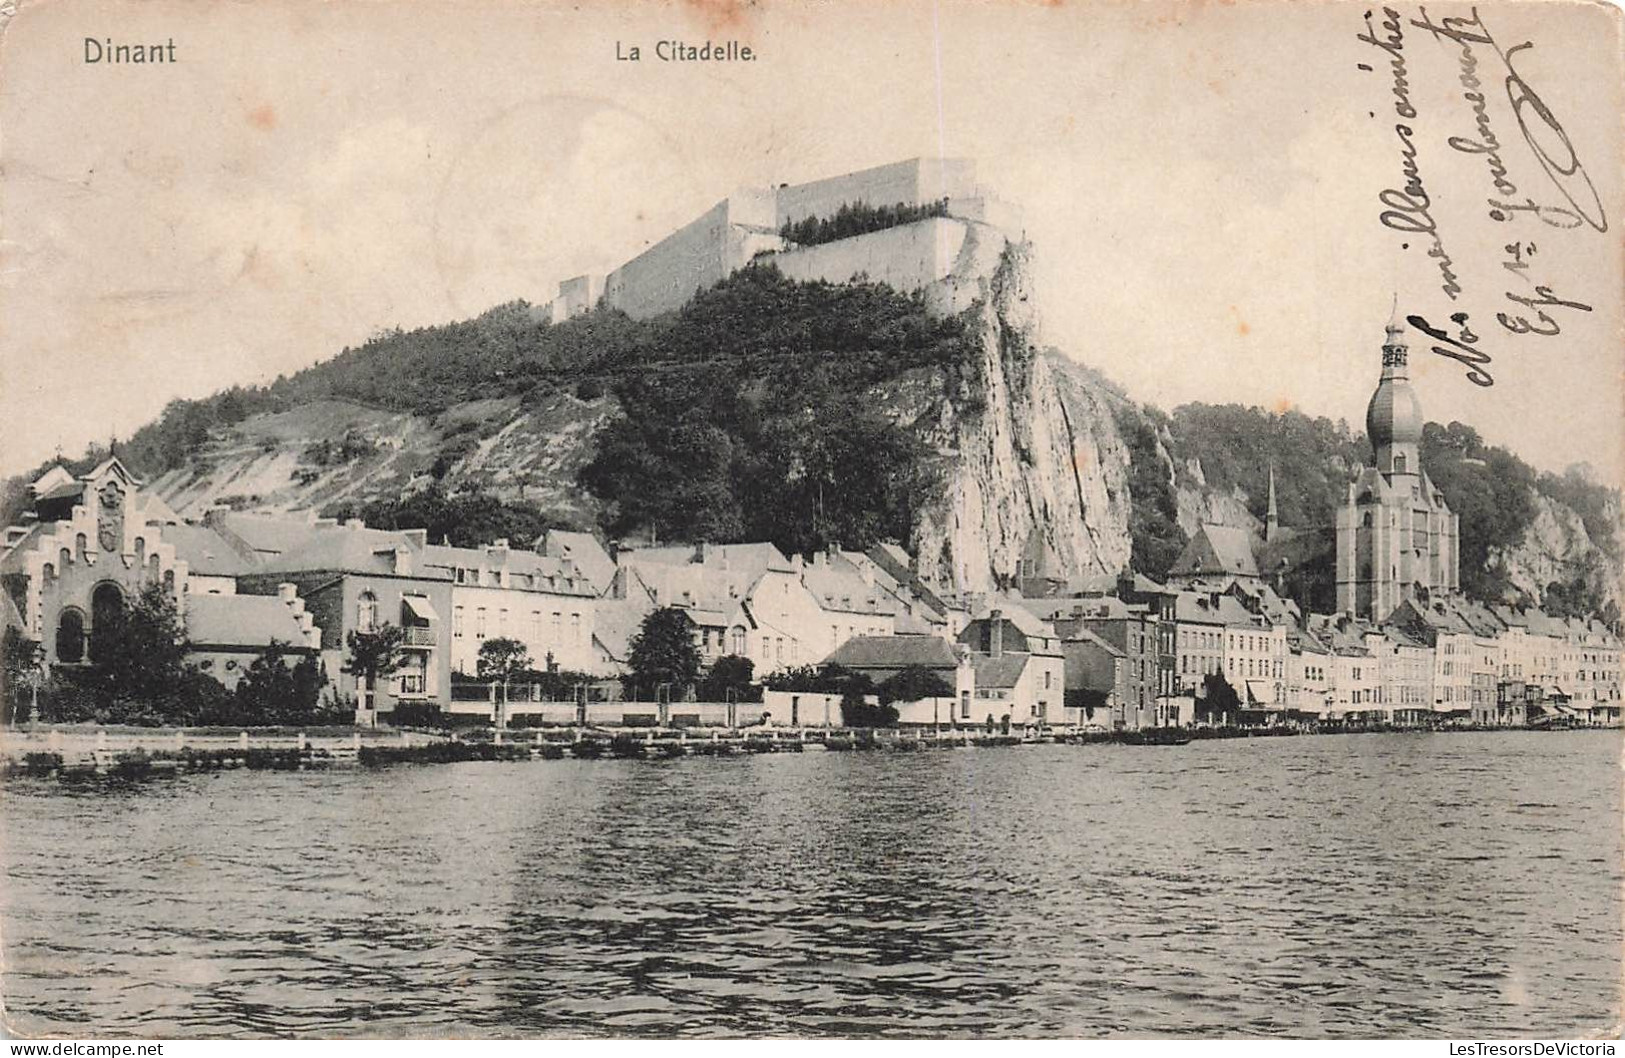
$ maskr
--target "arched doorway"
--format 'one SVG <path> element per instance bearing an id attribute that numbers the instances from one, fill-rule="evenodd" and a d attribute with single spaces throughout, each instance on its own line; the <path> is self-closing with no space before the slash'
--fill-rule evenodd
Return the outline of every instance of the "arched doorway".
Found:
<path id="1" fill-rule="evenodd" d="M 84 615 L 76 608 L 64 608 L 59 615 L 55 641 L 55 660 L 60 663 L 75 664 L 83 662 L 85 654 L 85 638 Z"/>
<path id="2" fill-rule="evenodd" d="M 120 586 L 110 581 L 103 581 L 93 589 L 91 600 L 91 622 L 90 635 L 92 660 L 97 652 L 97 640 L 116 634 L 124 622 L 126 607 L 124 592 Z"/>

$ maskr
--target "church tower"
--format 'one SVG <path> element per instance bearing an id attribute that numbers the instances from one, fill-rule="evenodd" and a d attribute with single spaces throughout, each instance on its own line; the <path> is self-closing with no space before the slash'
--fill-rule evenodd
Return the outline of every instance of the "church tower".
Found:
<path id="1" fill-rule="evenodd" d="M 1427 477 L 1420 458 L 1423 421 L 1421 406 L 1408 378 L 1408 354 L 1401 322 L 1390 320 L 1382 348 L 1381 374 L 1367 408 L 1366 426 L 1375 459 L 1350 486 L 1347 502 L 1337 515 L 1337 598 L 1339 611 L 1380 622 L 1407 598 L 1423 604 L 1459 591 L 1459 520 Z"/>

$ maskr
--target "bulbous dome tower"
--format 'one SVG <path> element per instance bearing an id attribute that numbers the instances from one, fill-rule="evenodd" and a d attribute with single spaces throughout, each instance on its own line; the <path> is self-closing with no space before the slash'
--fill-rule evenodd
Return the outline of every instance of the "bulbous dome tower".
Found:
<path id="1" fill-rule="evenodd" d="M 1390 322 L 1386 330 L 1386 340 L 1383 346 L 1382 375 L 1368 405 L 1366 416 L 1367 433 L 1374 450 L 1376 468 L 1386 477 L 1417 474 L 1419 470 L 1419 447 L 1423 430 L 1423 418 L 1420 403 L 1408 380 L 1407 347 L 1403 341 L 1403 324 Z"/>

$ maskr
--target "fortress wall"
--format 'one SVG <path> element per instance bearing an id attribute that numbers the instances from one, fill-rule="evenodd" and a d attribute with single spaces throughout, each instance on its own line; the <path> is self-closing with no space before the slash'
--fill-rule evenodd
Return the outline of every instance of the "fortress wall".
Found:
<path id="1" fill-rule="evenodd" d="M 833 215 L 841 205 L 862 201 L 872 206 L 884 206 L 899 203 L 918 205 L 948 197 L 972 197 L 976 194 L 974 163 L 967 159 L 922 159 L 918 158 L 803 184 L 778 188 L 776 228 L 811 216 L 826 217 Z"/>
<path id="2" fill-rule="evenodd" d="M 777 203 L 777 191 L 772 188 L 758 187 L 737 189 L 724 203 L 727 208 L 727 221 L 732 224 L 758 227 L 765 230 L 776 231 L 779 225 L 776 219 Z"/>
<path id="3" fill-rule="evenodd" d="M 593 308 L 604 293 L 605 277 L 601 275 L 589 274 L 565 280 L 559 284 L 558 296 L 551 305 L 551 318 L 554 323 L 588 312 Z"/>
<path id="4" fill-rule="evenodd" d="M 871 281 L 887 283 L 899 291 L 914 291 L 949 275 L 967 238 L 968 227 L 964 222 L 942 218 L 932 218 L 839 241 L 775 253 L 771 259 L 787 277 L 800 281 L 822 280 L 834 283 L 847 282 L 864 273 Z"/>
<path id="5" fill-rule="evenodd" d="M 602 295 L 609 304 L 635 318 L 645 318 L 679 308 L 698 291 L 706 289 L 748 263 L 757 252 L 776 250 L 784 245 L 772 228 L 776 196 L 771 189 L 742 189 L 608 275 Z"/>
<path id="6" fill-rule="evenodd" d="M 723 200 L 698 218 L 618 268 L 607 277 L 604 296 L 608 303 L 635 318 L 645 318 L 680 307 L 699 289 L 712 285 L 726 275 L 725 263 L 728 229 L 728 200 Z"/>

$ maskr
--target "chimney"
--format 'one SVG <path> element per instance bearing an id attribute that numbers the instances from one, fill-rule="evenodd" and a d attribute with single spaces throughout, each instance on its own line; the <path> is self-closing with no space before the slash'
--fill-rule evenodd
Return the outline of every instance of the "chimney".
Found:
<path id="1" fill-rule="evenodd" d="M 505 551 L 509 550 L 509 538 L 496 538 L 490 546 L 492 550 Z"/>
<path id="2" fill-rule="evenodd" d="M 343 524 L 346 529 L 357 530 L 361 530 L 366 528 L 366 524 L 364 520 L 358 517 L 346 519 Z"/>
<path id="3" fill-rule="evenodd" d="M 988 619 L 989 623 L 989 632 L 990 642 L 989 653 L 993 658 L 1001 657 L 1003 652 L 1003 615 L 1001 610 L 996 609 L 991 611 Z"/>
<path id="4" fill-rule="evenodd" d="M 420 550 L 427 545 L 427 529 L 411 529 L 409 530 L 404 530 L 402 534 L 414 549 Z"/>
<path id="5" fill-rule="evenodd" d="M 286 604 L 293 605 L 298 601 L 296 585 L 292 583 L 282 582 L 277 585 L 277 594 L 279 599 Z"/>
<path id="6" fill-rule="evenodd" d="M 394 550 L 394 574 L 399 575 L 408 575 L 412 573 L 411 551 L 405 545 L 399 545 Z"/>

